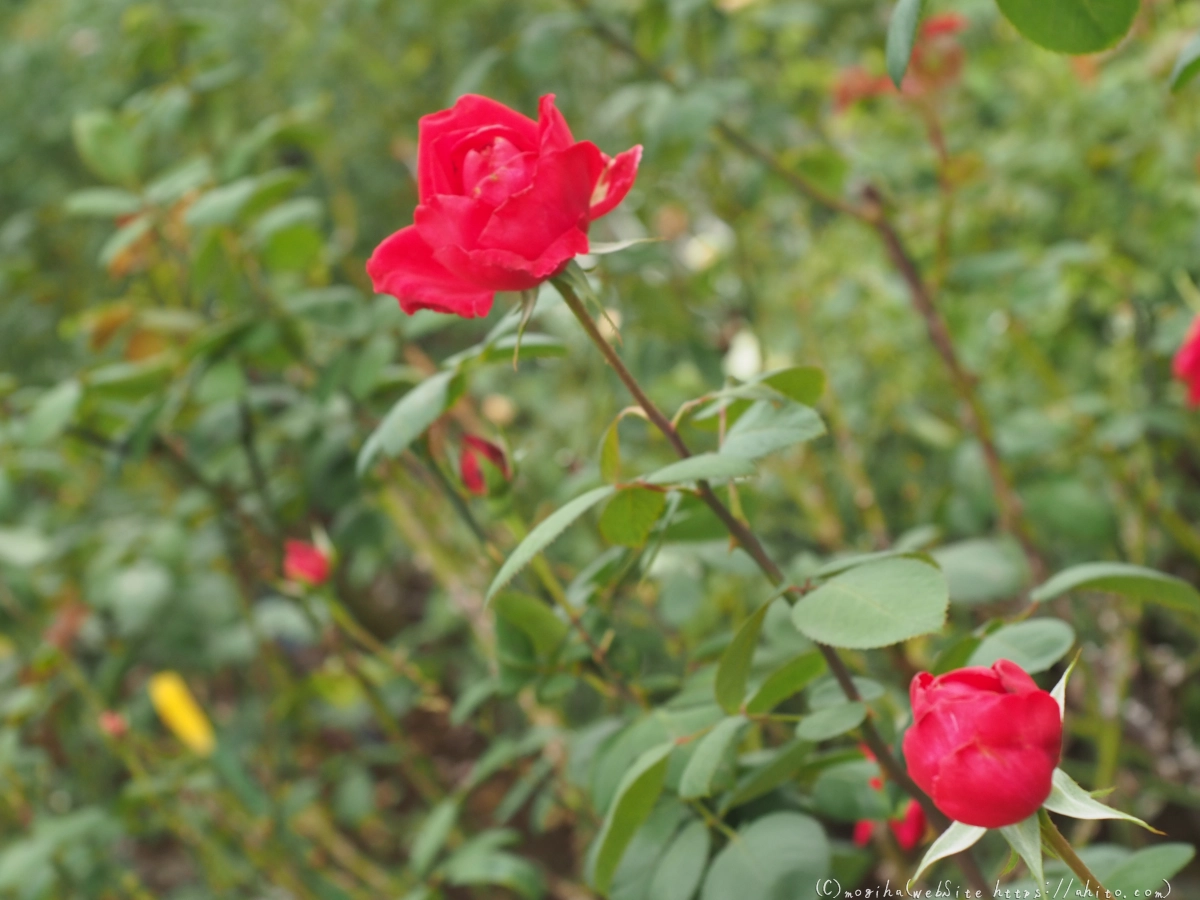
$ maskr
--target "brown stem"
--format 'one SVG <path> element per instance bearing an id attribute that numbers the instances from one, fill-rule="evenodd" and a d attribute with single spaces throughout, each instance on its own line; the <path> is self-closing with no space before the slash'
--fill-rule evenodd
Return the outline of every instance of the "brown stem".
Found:
<path id="1" fill-rule="evenodd" d="M 1054 852 L 1072 871 L 1075 875 L 1084 881 L 1087 889 L 1091 890 L 1097 898 L 1110 898 L 1116 896 L 1102 885 L 1099 879 L 1091 872 L 1056 826 L 1046 810 L 1042 808 L 1039 812 L 1040 829 L 1042 838 Z"/>
<path id="2" fill-rule="evenodd" d="M 587 334 L 654 425 L 666 438 L 681 458 L 690 457 L 691 453 L 677 430 L 646 393 L 615 350 L 602 335 L 579 297 L 565 279 L 557 278 L 554 283 L 568 306 Z M 719 499 L 708 482 L 697 481 L 698 494 L 725 526 L 732 537 L 752 558 L 774 586 L 781 586 L 786 579 L 781 569 L 768 554 L 755 533 Z M 914 798 L 921 806 L 928 820 L 943 829 L 950 823 L 897 761 L 869 717 L 861 726 L 863 739 L 888 777 Z M 858 702 L 861 697 L 849 671 L 834 647 L 817 643 L 818 648 L 847 699 Z M 970 854 L 965 852 L 959 858 L 964 871 L 975 886 L 986 889 L 986 882 Z"/>
<path id="3" fill-rule="evenodd" d="M 925 323 L 930 340 L 942 360 L 965 407 L 965 424 L 980 444 L 997 502 L 1001 529 L 1015 536 L 1019 541 L 1036 580 L 1044 580 L 1046 568 L 1025 524 L 1022 505 L 998 450 L 989 416 L 975 388 L 977 377 L 965 367 L 959 358 L 950 332 L 916 264 L 892 222 L 885 214 L 883 201 L 877 189 L 869 186 L 864 192 L 865 207 L 868 212 L 867 219 L 879 236 L 891 261 L 907 285 L 914 307 Z"/>

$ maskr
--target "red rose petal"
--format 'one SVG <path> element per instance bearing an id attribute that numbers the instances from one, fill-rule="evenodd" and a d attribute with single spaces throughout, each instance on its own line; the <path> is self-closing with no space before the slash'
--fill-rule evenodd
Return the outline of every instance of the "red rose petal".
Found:
<path id="1" fill-rule="evenodd" d="M 613 209 L 625 198 L 635 181 L 643 150 L 642 146 L 638 145 L 606 161 L 606 165 L 592 192 L 589 214 L 590 219 L 594 220 L 605 215 Z"/>
<path id="2" fill-rule="evenodd" d="M 421 309 L 428 309 L 470 318 L 488 315 L 495 292 L 467 282 L 453 274 L 434 258 L 433 250 L 419 235 L 415 227 L 411 226 L 394 233 L 378 246 L 366 266 L 376 292 L 397 297 L 404 312 L 411 314 Z"/>
<path id="3" fill-rule="evenodd" d="M 469 94 L 460 97 L 452 108 L 424 116 L 419 123 L 418 164 L 418 182 L 419 198 L 423 201 L 437 194 L 459 193 L 462 187 L 454 184 L 455 179 L 447 169 L 452 160 L 445 154 L 445 145 L 439 146 L 441 139 L 455 133 L 472 134 L 486 128 L 499 128 L 508 133 L 507 137 L 522 150 L 536 149 L 539 134 L 537 124 L 525 116 L 490 98 Z"/>

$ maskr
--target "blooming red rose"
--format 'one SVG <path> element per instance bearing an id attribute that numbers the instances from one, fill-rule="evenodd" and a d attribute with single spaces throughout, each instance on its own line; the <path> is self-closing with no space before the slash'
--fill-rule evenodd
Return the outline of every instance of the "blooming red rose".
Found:
<path id="1" fill-rule="evenodd" d="M 288 579 L 312 586 L 323 584 L 328 579 L 330 572 L 330 561 L 317 547 L 302 541 L 288 540 L 285 544 L 285 553 L 283 567 L 284 574 Z"/>
<path id="2" fill-rule="evenodd" d="M 418 202 L 413 225 L 396 232 L 378 246 L 366 266 L 376 291 L 397 297 L 405 313 L 426 309 L 469 317 L 487 315 L 496 292 L 528 290 L 560 271 L 572 257 L 587 252 L 589 222 L 608 213 L 625 197 L 634 181 L 642 150 L 638 145 L 610 159 L 589 141 L 576 142 L 550 94 L 541 98 L 538 123 L 493 100 L 466 94 L 450 109 L 425 116 L 420 120 L 418 158 Z"/>
<path id="3" fill-rule="evenodd" d="M 1049 693 L 1040 689 L 1026 672 L 1009 660 L 999 660 L 991 668 L 969 667 L 936 677 L 920 672 L 912 681 L 910 689 L 914 721 L 904 738 L 903 748 L 910 775 L 946 816 L 969 825 L 997 828 L 1021 822 L 1037 811 L 1050 793 L 1052 774 L 1061 756 L 1062 726 L 1059 705 Z"/>
<path id="4" fill-rule="evenodd" d="M 1173 369 L 1175 377 L 1185 383 L 1188 387 L 1188 401 L 1193 406 L 1200 406 L 1200 315 L 1194 321 L 1183 344 L 1177 352 L 1174 361 Z"/>
<path id="5" fill-rule="evenodd" d="M 460 475 L 464 485 L 473 494 L 484 497 L 488 492 L 487 483 L 479 461 L 480 454 L 499 470 L 506 481 L 511 479 L 511 472 L 507 458 L 501 448 L 490 442 L 472 435 L 464 435 L 464 444 L 460 459 Z"/>

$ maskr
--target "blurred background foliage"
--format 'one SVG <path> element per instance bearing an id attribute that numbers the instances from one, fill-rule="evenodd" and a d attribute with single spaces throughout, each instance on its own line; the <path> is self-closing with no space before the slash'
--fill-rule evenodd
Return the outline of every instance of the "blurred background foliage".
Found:
<path id="1" fill-rule="evenodd" d="M 1001 533 L 983 456 L 902 282 L 869 227 L 809 202 L 726 137 L 733 127 L 836 197 L 878 185 L 925 272 L 993 424 L 1033 535 L 1051 570 L 1084 560 L 1121 558 L 1195 580 L 1200 573 L 1198 429 L 1169 363 L 1200 303 L 1200 127 L 1196 85 L 1171 95 L 1165 79 L 1200 15 L 1191 4 L 1147 0 L 1128 40 L 1100 57 L 1055 57 L 1019 39 L 989 1 L 934 4 L 967 16 L 940 77 L 905 93 L 856 86 L 881 75 L 889 4 L 871 0 L 369 0 L 228 2 L 30 0 L 0 6 L 0 867 L 0 895 L 21 898 L 586 897 L 587 850 L 623 773 L 641 749 L 710 725 L 712 662 L 767 592 L 721 529 L 685 500 L 650 547 L 623 547 L 594 515 L 564 535 L 514 598 L 484 609 L 482 595 L 505 555 L 534 522 L 600 480 L 600 438 L 627 400 L 548 288 L 515 372 L 509 349 L 485 351 L 464 368 L 460 399 L 409 452 L 356 473 L 358 449 L 399 396 L 486 335 L 516 301 L 502 296 L 488 323 L 400 313 L 393 299 L 373 296 L 362 265 L 377 241 L 411 220 L 418 117 L 478 91 L 532 114 L 540 94 L 554 92 L 576 134 L 612 153 L 643 142 L 646 154 L 631 197 L 592 231 L 597 241 L 656 239 L 589 262 L 626 359 L 666 410 L 764 370 L 812 364 L 826 371 L 825 437 L 765 462 L 758 491 L 739 490 L 740 507 L 797 579 L 836 556 L 897 546 L 930 550 L 950 581 L 952 628 L 887 654 L 849 654 L 887 734 L 903 716 L 907 673 L 969 652 L 1033 579 L 1018 547 Z M 1200 836 L 1200 707 L 1196 614 L 1089 595 L 1051 604 L 1039 664 L 1050 686 L 1077 640 L 1066 769 L 1186 845 Z M 850 734 L 833 735 L 707 829 L 696 804 L 662 803 L 631 844 L 611 896 L 709 899 L 808 896 L 809 875 L 834 874 L 848 887 L 910 872 L 914 860 L 884 837 L 865 849 L 849 840 L 855 820 L 885 818 L 899 798 L 867 787 L 873 771 Z M 161 670 L 179 670 L 219 736 L 217 751 L 182 743 L 157 720 L 146 685 Z M 775 854 L 759 894 L 723 850 L 731 827 L 763 835 L 786 815 L 806 852 Z M 464 490 L 458 466 L 467 433 L 502 445 L 514 464 L 511 484 L 493 470 L 487 499 Z M 284 539 L 317 540 L 336 560 L 332 580 L 311 590 L 281 576 Z M 1129 865 L 1146 834 L 1112 823 L 1075 832 L 1099 867 Z M 649 472 L 672 455 L 636 416 L 620 424 L 622 472 Z M 725 780 L 760 772 L 791 733 L 777 722 L 747 737 Z M 756 672 L 810 649 L 788 622 L 769 618 Z M 595 645 L 580 640 L 530 595 L 563 590 Z M 1188 859 L 1179 852 L 1137 871 L 1165 878 Z M 984 842 L 987 867 L 1001 869 L 1007 850 Z M 697 443 L 716 440 L 713 418 L 696 422 Z M 793 710 L 821 708 L 820 681 Z"/>

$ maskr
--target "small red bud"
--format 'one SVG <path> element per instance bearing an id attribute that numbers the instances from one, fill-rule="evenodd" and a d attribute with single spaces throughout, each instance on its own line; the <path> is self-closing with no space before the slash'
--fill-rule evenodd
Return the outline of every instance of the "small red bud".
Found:
<path id="1" fill-rule="evenodd" d="M 330 561 L 317 547 L 302 541 L 288 540 L 285 544 L 283 571 L 286 578 L 311 586 L 318 586 L 328 580 L 330 573 Z"/>

